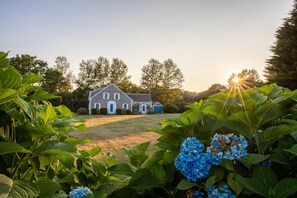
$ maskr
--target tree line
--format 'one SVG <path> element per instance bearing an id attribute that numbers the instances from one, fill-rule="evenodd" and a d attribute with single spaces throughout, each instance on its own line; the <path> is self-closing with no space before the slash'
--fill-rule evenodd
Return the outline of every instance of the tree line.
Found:
<path id="1" fill-rule="evenodd" d="M 173 61 L 172 59 L 167 59 L 162 62 L 152 58 L 141 69 L 141 73 L 140 86 L 131 82 L 131 76 L 128 75 L 128 66 L 121 60 L 115 57 L 110 61 L 104 57 L 100 57 L 96 59 L 82 60 L 79 66 L 79 72 L 76 78 L 70 69 L 70 64 L 65 56 L 61 56 L 57 57 L 53 66 L 49 67 L 48 63 L 33 56 L 26 54 L 20 55 L 10 58 L 10 62 L 21 74 L 26 75 L 33 72 L 45 78 L 40 84 L 44 89 L 61 97 L 52 101 L 55 105 L 64 104 L 74 111 L 80 107 L 86 107 L 88 103 L 88 92 L 97 88 L 103 87 L 111 83 L 115 84 L 126 93 L 150 93 L 152 97 L 153 101 L 158 101 L 162 103 L 174 103 L 182 109 L 185 104 L 207 98 L 209 96 L 232 88 L 234 77 L 239 77 L 242 82 L 241 89 L 247 89 L 252 87 L 270 83 L 276 83 L 279 85 L 293 90 L 297 88 L 297 3 L 295 0 L 293 8 L 288 17 L 284 19 L 282 26 L 276 32 L 276 41 L 271 48 L 272 56 L 268 59 L 264 70 L 265 82 L 260 79 L 258 72 L 254 69 L 244 69 L 238 74 L 232 74 L 227 82 L 227 86 L 216 83 L 210 86 L 208 90 L 197 93 L 188 91 L 182 89 L 182 84 L 184 81 L 183 73 Z"/>
<path id="2" fill-rule="evenodd" d="M 144 65 L 141 69 L 142 72 L 140 81 L 140 85 L 132 83 L 130 74 L 128 76 L 128 66 L 120 59 L 114 58 L 110 61 L 104 57 L 100 57 L 96 59 L 82 60 L 79 65 L 79 72 L 76 78 L 70 68 L 70 64 L 65 56 L 61 56 L 57 57 L 53 66 L 49 66 L 47 62 L 38 58 L 37 56 L 32 56 L 28 54 L 22 54 L 10 58 L 10 64 L 16 68 L 22 75 L 27 75 L 31 72 L 35 73 L 44 78 L 43 80 L 39 85 L 49 92 L 61 96 L 59 99 L 55 99 L 50 102 L 56 105 L 63 104 L 74 110 L 88 105 L 88 95 L 89 91 L 106 86 L 111 83 L 115 84 L 122 90 L 127 93 L 150 93 L 152 97 L 153 101 L 158 101 L 162 103 L 170 103 L 182 100 L 182 84 L 184 80 L 184 77 L 181 71 L 172 59 L 168 59 L 163 62 L 153 59 L 149 60 L 148 64 Z"/>

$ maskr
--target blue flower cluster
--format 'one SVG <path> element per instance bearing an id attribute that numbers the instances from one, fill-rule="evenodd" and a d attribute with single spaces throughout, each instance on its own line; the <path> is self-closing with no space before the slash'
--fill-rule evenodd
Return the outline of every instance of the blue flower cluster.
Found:
<path id="1" fill-rule="evenodd" d="M 87 195 L 92 193 L 90 189 L 86 187 L 79 187 L 75 189 L 74 189 L 69 193 L 69 197 L 72 198 L 83 198 L 84 196 L 88 196 Z"/>
<path id="2" fill-rule="evenodd" d="M 208 153 L 211 160 L 215 165 L 219 164 L 223 158 L 231 160 L 239 159 L 244 156 L 247 155 L 246 147 L 248 146 L 248 143 L 243 136 L 237 136 L 233 134 L 223 135 L 219 134 L 215 134 L 211 142 L 210 147 L 208 147 L 206 152 Z"/>
<path id="3" fill-rule="evenodd" d="M 201 153 L 204 149 L 204 145 L 195 138 L 187 138 L 183 143 L 181 147 L 180 152 L 176 159 L 175 160 L 175 167 L 190 181 L 195 182 L 199 179 L 206 178 L 210 169 L 211 165 L 209 156 L 205 153 Z"/>
<path id="4" fill-rule="evenodd" d="M 217 188 L 214 186 L 212 186 L 208 188 L 208 198 L 236 198 L 236 197 L 228 187 L 229 186 L 225 185 L 222 187 Z M 194 191 L 194 198 L 204 198 L 204 193 L 199 191 Z"/>
<path id="5" fill-rule="evenodd" d="M 213 138 L 210 147 L 206 148 L 206 153 L 203 152 L 204 146 L 200 141 L 193 137 L 192 138 L 188 138 L 182 143 L 179 155 L 175 158 L 175 166 L 189 181 L 194 182 L 200 179 L 206 178 L 210 169 L 212 165 L 218 165 L 224 157 L 225 158 L 231 160 L 238 159 L 247 154 L 246 148 L 248 145 L 247 141 L 245 140 L 243 136 L 237 136 L 232 134 L 226 135 L 215 134 Z"/>

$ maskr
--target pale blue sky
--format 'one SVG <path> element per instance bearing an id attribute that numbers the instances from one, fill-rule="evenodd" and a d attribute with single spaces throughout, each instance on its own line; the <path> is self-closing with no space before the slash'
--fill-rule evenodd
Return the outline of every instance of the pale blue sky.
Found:
<path id="1" fill-rule="evenodd" d="M 191 91 L 201 91 L 205 90 L 215 83 L 226 84 L 226 80 L 232 72 L 239 72 L 243 69 L 257 69 L 259 73 L 263 73 L 265 62 L 271 54 L 269 50 L 275 39 L 274 33 L 292 8 L 293 0 L 177 0 L 83 0 L 2 0 L 0 8 L 1 27 L 0 46 L 0 51 L 10 51 L 10 56 L 27 53 L 46 61 L 52 66 L 57 56 L 66 56 L 71 65 L 71 69 L 77 74 L 81 60 L 94 59 L 103 56 L 109 59 L 120 58 L 128 65 L 128 72 L 132 77 L 132 81 L 138 85 L 141 77 L 141 67 L 149 62 L 150 57 L 163 61 L 170 57 L 183 72 L 185 78 L 184 89 Z"/>

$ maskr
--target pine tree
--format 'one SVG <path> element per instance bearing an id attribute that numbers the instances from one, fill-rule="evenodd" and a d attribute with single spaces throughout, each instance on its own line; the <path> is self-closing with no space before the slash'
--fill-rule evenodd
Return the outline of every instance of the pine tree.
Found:
<path id="1" fill-rule="evenodd" d="M 276 37 L 277 41 L 271 48 L 273 55 L 267 61 L 268 65 L 265 68 L 265 75 L 264 75 L 269 83 L 276 83 L 281 86 L 289 88 L 292 90 L 297 89 L 297 0 L 295 0 L 292 11 L 290 12 L 289 17 L 285 18 L 282 26 L 278 29 L 276 33 Z"/>

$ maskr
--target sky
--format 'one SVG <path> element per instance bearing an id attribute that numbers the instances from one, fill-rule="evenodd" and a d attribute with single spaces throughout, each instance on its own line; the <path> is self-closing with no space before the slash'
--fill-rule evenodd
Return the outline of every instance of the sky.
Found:
<path id="1" fill-rule="evenodd" d="M 183 90 L 200 92 L 206 90 L 214 83 L 226 85 L 226 81 L 232 73 L 237 73 L 244 69 L 256 69 L 261 76 L 267 60 L 272 54 L 269 49 L 275 41 L 275 32 L 283 24 L 283 18 L 287 17 L 293 5 L 293 0 L 141 0 L 30 0 L 2 0 L 0 8 L 1 27 L 0 32 L 0 51 L 9 52 L 9 58 L 18 54 L 26 54 L 35 55 L 40 59 L 48 62 L 49 66 L 53 66 L 57 56 L 65 56 L 70 63 L 71 69 L 76 75 L 79 71 L 79 64 L 82 60 L 95 59 L 101 56 L 108 58 L 110 62 L 114 58 L 119 58 L 127 64 L 129 74 L 133 83 L 139 84 L 141 77 L 141 69 L 152 57 L 162 62 L 170 57 L 181 70 L 185 79 L 183 86 Z"/>

